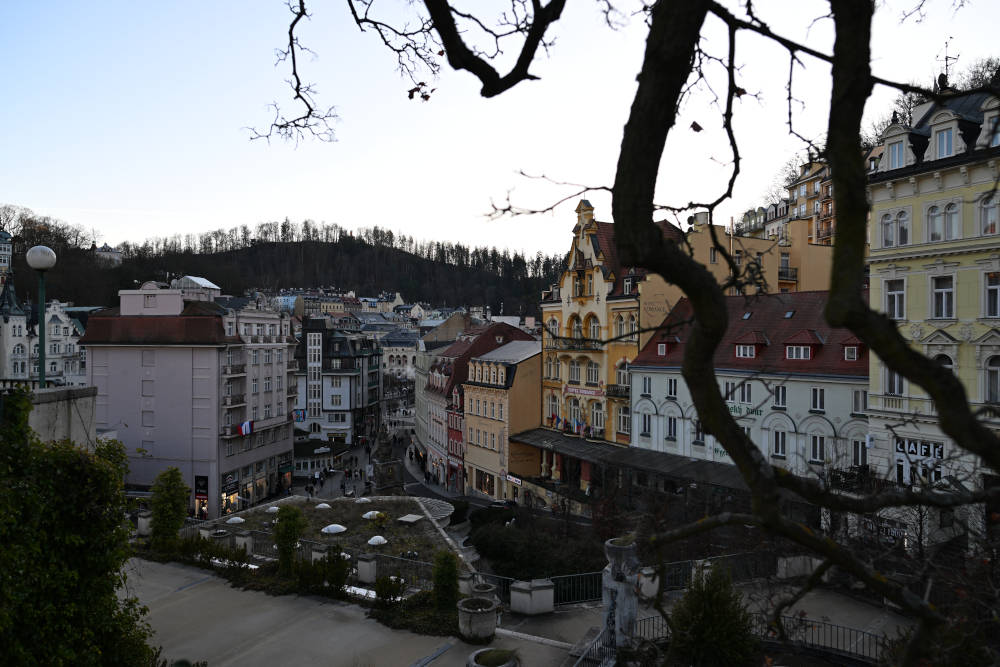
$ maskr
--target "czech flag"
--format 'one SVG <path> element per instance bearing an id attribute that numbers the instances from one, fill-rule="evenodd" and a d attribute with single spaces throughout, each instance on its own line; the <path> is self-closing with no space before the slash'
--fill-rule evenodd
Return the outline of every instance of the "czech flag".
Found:
<path id="1" fill-rule="evenodd" d="M 247 421 L 239 424 L 239 435 L 248 435 L 252 434 L 253 430 L 253 425 L 252 421 Z"/>

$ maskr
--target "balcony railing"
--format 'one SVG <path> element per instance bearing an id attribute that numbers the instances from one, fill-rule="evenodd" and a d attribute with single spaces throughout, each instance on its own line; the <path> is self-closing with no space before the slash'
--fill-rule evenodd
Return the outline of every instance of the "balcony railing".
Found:
<path id="1" fill-rule="evenodd" d="M 287 397 L 288 396 L 293 396 L 298 395 L 298 386 L 295 384 L 289 386 L 286 392 Z"/>
<path id="2" fill-rule="evenodd" d="M 235 364 L 233 365 L 226 365 L 222 366 L 222 374 L 228 376 L 246 374 L 246 364 Z"/>
<path id="3" fill-rule="evenodd" d="M 821 208 L 819 215 L 819 220 L 829 220 L 833 218 L 835 214 L 835 209 L 831 206 Z"/>
<path id="4" fill-rule="evenodd" d="M 797 281 L 797 268 L 789 267 L 778 267 L 778 276 L 779 280 L 793 281 Z"/>
<path id="5" fill-rule="evenodd" d="M 300 367 L 297 360 L 289 360 L 287 363 L 286 369 L 289 370 L 296 370 Z"/>
<path id="6" fill-rule="evenodd" d="M 817 232 L 817 238 L 822 239 L 832 237 L 835 233 L 835 225 L 821 225 Z"/>
<path id="7" fill-rule="evenodd" d="M 817 187 L 809 190 L 807 190 L 807 198 L 809 198 L 818 197 L 821 193 L 821 189 Z"/>
<path id="8" fill-rule="evenodd" d="M 599 351 L 603 349 L 603 345 L 601 341 L 563 338 L 546 338 L 545 349 L 580 350 L 592 350 Z"/>
<path id="9" fill-rule="evenodd" d="M 823 201 L 833 199 L 833 193 L 832 188 L 828 187 L 827 188 L 823 188 L 821 198 Z"/>
<path id="10" fill-rule="evenodd" d="M 234 394 L 232 395 L 228 395 L 223 397 L 223 404 L 230 407 L 245 404 L 246 402 L 246 394 Z"/>
<path id="11" fill-rule="evenodd" d="M 630 386 L 628 385 L 613 384 L 606 387 L 606 393 L 609 398 L 630 399 Z"/>

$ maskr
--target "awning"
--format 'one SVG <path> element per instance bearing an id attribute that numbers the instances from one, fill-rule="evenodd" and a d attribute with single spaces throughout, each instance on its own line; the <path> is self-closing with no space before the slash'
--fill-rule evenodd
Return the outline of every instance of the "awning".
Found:
<path id="1" fill-rule="evenodd" d="M 295 470 L 295 466 L 291 464 L 290 464 L 283 467 L 280 467 L 278 471 L 279 473 L 283 473 L 292 472 Z"/>

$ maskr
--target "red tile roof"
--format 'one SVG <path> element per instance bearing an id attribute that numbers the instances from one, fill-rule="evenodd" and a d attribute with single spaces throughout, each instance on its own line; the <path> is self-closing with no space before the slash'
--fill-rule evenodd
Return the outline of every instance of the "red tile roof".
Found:
<path id="1" fill-rule="evenodd" d="M 825 320 L 823 313 L 827 297 L 827 291 L 804 292 L 775 294 L 748 298 L 740 296 L 726 297 L 729 321 L 728 334 L 715 353 L 715 368 L 721 371 L 727 370 L 764 373 L 847 376 L 862 378 L 869 376 L 868 347 L 861 347 L 856 361 L 845 361 L 843 347 L 833 341 L 845 341 L 854 335 L 848 329 L 831 327 Z M 691 302 L 683 297 L 665 319 L 662 327 L 676 321 L 681 329 L 671 329 L 667 335 L 654 334 L 630 365 L 634 368 L 680 368 L 691 326 L 683 322 L 693 316 Z M 782 343 L 762 344 L 754 358 L 735 357 L 735 342 L 751 335 Z M 814 345 L 810 360 L 786 360 L 785 342 Z M 667 354 L 657 355 L 657 344 L 672 339 L 676 334 L 682 344 L 668 346 Z M 746 312 L 751 312 L 749 319 L 742 319 Z M 790 319 L 784 316 L 790 311 L 794 311 Z"/>
<path id="2" fill-rule="evenodd" d="M 111 344 L 122 345 L 207 345 L 242 344 L 240 337 L 226 337 L 220 312 L 206 302 L 188 301 L 180 315 L 172 316 L 120 316 L 120 308 L 111 308 L 91 315 L 85 335 L 79 341 L 81 345 Z"/>
<path id="3" fill-rule="evenodd" d="M 631 291 L 627 295 L 623 289 L 623 279 L 628 276 L 641 278 L 646 275 L 647 270 L 637 268 L 630 274 L 631 267 L 622 267 L 618 259 L 617 248 L 614 242 L 614 224 L 594 220 L 599 248 L 604 257 L 604 267 L 615 274 L 615 282 L 612 288 L 608 293 L 608 298 L 627 296 L 638 292 L 638 280 L 633 280 Z M 662 230 L 663 237 L 680 242 L 684 239 L 685 235 L 681 229 L 666 220 L 653 223 Z"/>
<path id="4" fill-rule="evenodd" d="M 733 344 L 748 345 L 770 345 L 769 341 L 762 331 L 751 331 L 746 333 L 731 341 Z"/>
<path id="5" fill-rule="evenodd" d="M 442 372 L 447 379 L 442 388 L 436 388 L 429 379 L 426 390 L 449 397 L 456 385 L 468 377 L 468 363 L 470 359 L 490 352 L 512 341 L 525 340 L 535 340 L 533 336 L 505 323 L 492 323 L 472 327 L 460 334 L 460 338 L 443 352 L 431 367 L 431 372 Z M 503 340 L 498 342 L 496 337 L 502 335 Z"/>

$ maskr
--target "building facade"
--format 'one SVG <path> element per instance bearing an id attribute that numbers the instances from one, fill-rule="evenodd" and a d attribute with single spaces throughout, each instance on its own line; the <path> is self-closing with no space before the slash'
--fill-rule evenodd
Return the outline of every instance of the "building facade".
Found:
<path id="1" fill-rule="evenodd" d="M 93 314 L 80 344 L 88 348 L 87 382 L 97 387 L 96 421 L 98 431 L 114 428 L 130 455 L 129 487 L 147 491 L 156 475 L 167 466 L 179 467 L 188 486 L 193 489 L 192 508 L 211 517 L 246 507 L 278 493 L 290 483 L 292 466 L 292 401 L 295 340 L 290 336 L 288 318 L 270 308 L 265 297 L 222 297 L 220 289 L 204 279 L 185 277 L 166 287 L 147 281 L 140 289 L 120 291 L 120 307 Z"/>

